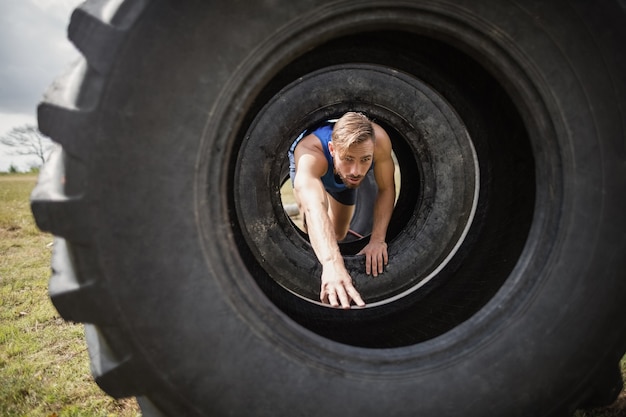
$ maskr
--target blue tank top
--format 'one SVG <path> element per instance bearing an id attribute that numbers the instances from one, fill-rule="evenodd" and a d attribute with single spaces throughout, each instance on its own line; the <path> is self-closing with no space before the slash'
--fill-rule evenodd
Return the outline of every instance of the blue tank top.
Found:
<path id="1" fill-rule="evenodd" d="M 312 132 L 320 141 L 328 164 L 328 168 L 325 174 L 320 178 L 326 190 L 330 191 L 339 192 L 343 191 L 347 189 L 346 185 L 340 179 L 335 177 L 333 159 L 329 149 L 328 144 L 332 139 L 333 125 L 325 125 Z"/>

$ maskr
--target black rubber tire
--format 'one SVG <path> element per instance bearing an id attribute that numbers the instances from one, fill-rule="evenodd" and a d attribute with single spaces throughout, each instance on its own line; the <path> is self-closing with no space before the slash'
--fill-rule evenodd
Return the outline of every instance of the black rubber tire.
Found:
<path id="1" fill-rule="evenodd" d="M 365 274 L 363 257 L 347 256 L 355 286 L 369 305 L 373 305 L 415 290 L 437 270 L 445 266 L 444 258 L 450 258 L 470 226 L 478 191 L 477 181 L 478 171 L 475 153 L 465 127 L 447 103 L 429 87 L 405 74 L 379 66 L 352 64 L 325 68 L 301 78 L 281 90 L 259 112 L 246 134 L 237 154 L 233 187 L 234 201 L 241 230 L 242 253 L 248 249 L 270 276 L 269 281 L 260 286 L 271 285 L 271 279 L 309 300 L 319 300 L 321 266 L 300 234 L 287 224 L 277 199 L 287 161 L 286 154 L 296 133 L 351 109 L 363 112 L 387 125 L 394 124 L 396 128 L 389 127 L 397 149 L 404 151 L 400 163 L 404 178 L 400 206 L 395 211 L 392 229 L 402 230 L 388 235 L 388 240 L 394 242 L 388 251 L 392 262 L 385 274 L 374 280 Z M 325 312 L 336 328 L 344 319 L 349 328 L 354 328 L 354 321 L 349 314 L 332 310 Z M 364 238 L 359 244 L 339 245 L 345 255 L 354 255 L 368 242 Z M 360 320 L 360 326 L 373 330 L 371 321 Z M 279 297 L 278 304 L 291 303 L 291 297 Z M 370 85 L 385 85 L 384 89 L 371 92 Z M 362 217 L 362 206 L 357 202 L 356 217 Z M 348 328 L 337 331 L 344 342 Z M 381 331 L 390 326 L 384 321 L 379 324 Z M 290 308 L 303 312 L 301 305 Z M 310 309 L 305 308 L 307 317 L 311 315 Z"/>
<path id="2" fill-rule="evenodd" d="M 73 14 L 68 35 L 86 58 L 52 86 L 39 109 L 39 128 L 62 145 L 45 166 L 32 197 L 32 209 L 39 227 L 56 235 L 49 296 L 64 319 L 84 322 L 95 380 L 110 396 L 138 396 L 144 416 L 296 415 L 563 416 L 582 406 L 613 400 L 622 385 L 616 365 L 626 349 L 625 215 L 626 153 L 624 127 L 626 100 L 625 12 L 618 2 L 519 2 L 494 0 L 333 2 L 317 1 L 227 2 L 123 0 L 87 2 Z M 466 222 L 471 227 L 429 284 L 373 308 L 337 311 L 293 295 L 274 279 L 284 269 L 268 264 L 246 222 L 249 206 L 239 204 L 244 191 L 264 209 L 268 189 L 275 203 L 284 170 L 253 178 L 257 187 L 245 187 L 247 145 L 266 108 L 284 89 L 330 68 L 389 68 L 437 93 L 444 112 L 454 113 L 475 148 L 479 186 L 472 220 L 443 219 L 452 225 Z M 429 184 L 455 185 L 436 173 L 428 180 L 430 146 L 410 141 L 409 115 L 395 107 L 377 110 L 376 101 L 353 97 L 349 88 L 312 117 L 282 128 L 297 131 L 353 105 L 373 114 L 390 132 L 402 172 L 401 193 L 388 236 L 391 254 L 388 274 L 411 247 L 404 238 L 417 216 L 436 216 L 421 199 Z M 276 202 L 277 240 L 288 234 L 287 251 L 309 251 L 305 237 L 297 233 Z M 257 147 L 269 167 L 285 157 L 268 148 Z M 354 274 L 362 261 L 348 257 L 347 265 Z M 308 272 L 317 275 L 313 254 L 309 252 Z M 268 139 L 266 146 L 289 141 L 288 136 Z M 380 98 L 385 85 L 369 86 Z M 425 237 L 416 226 L 413 244 Z M 451 134 L 445 125 L 434 137 Z"/>

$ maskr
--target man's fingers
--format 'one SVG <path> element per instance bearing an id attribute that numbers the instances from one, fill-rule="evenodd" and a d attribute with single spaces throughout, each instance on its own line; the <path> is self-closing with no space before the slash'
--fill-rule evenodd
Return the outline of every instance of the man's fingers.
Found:
<path id="1" fill-rule="evenodd" d="M 355 304 L 361 307 L 365 307 L 365 304 L 357 290 L 356 290 L 352 284 L 346 284 L 345 288 L 341 286 L 331 289 L 325 288 L 321 294 L 320 299 L 322 303 L 328 304 L 334 307 L 341 307 L 345 309 L 349 309 L 353 300 Z"/>
<path id="2" fill-rule="evenodd" d="M 348 285 L 346 289 L 348 294 L 353 301 L 360 307 L 364 307 L 366 305 L 365 304 L 357 290 L 352 285 Z"/>
<path id="3" fill-rule="evenodd" d="M 382 247 L 375 248 L 373 247 L 369 248 L 367 247 L 360 251 L 357 255 L 365 255 L 366 259 L 365 258 L 366 269 L 365 271 L 367 275 L 372 275 L 375 277 L 384 272 L 384 266 L 388 264 L 388 258 L 387 245 L 384 243 L 382 243 Z"/>
<path id="4" fill-rule="evenodd" d="M 324 287 L 320 294 L 320 301 L 323 303 L 328 304 L 332 304 L 333 303 L 332 298 L 334 298 L 336 304 L 336 297 L 333 292 L 328 287 Z"/>
<path id="5" fill-rule="evenodd" d="M 382 254 L 380 254 L 378 260 L 378 272 L 382 274 L 384 269 L 384 253 Z"/>
<path id="6" fill-rule="evenodd" d="M 375 278 L 378 275 L 379 271 L 378 264 L 379 264 L 377 255 L 371 255 L 373 256 L 369 256 L 370 271 Z M 370 274 L 369 273 L 366 267 L 366 273 Z"/>
<path id="7" fill-rule="evenodd" d="M 341 304 L 341 307 L 345 309 L 349 309 L 350 307 L 350 299 L 349 299 L 345 289 L 341 287 L 337 289 L 337 293 L 339 297 L 339 300 Z"/>
<path id="8" fill-rule="evenodd" d="M 339 305 L 338 300 L 337 302 L 337 297 L 336 293 L 331 291 L 328 295 L 328 300 L 329 304 L 333 307 L 338 307 Z"/>

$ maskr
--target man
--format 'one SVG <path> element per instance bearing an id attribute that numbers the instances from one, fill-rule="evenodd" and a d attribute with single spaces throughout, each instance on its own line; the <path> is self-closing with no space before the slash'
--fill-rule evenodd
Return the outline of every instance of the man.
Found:
<path id="1" fill-rule="evenodd" d="M 350 308 L 351 301 L 360 306 L 366 305 L 353 285 L 351 278 L 345 267 L 337 242 L 345 239 L 355 209 L 356 191 L 368 172 L 373 170 L 378 189 L 374 210 L 373 227 L 369 244 L 359 253 L 366 256 L 366 273 L 376 277 L 388 262 L 386 234 L 395 201 L 394 164 L 391 154 L 391 142 L 386 132 L 377 124 L 372 122 L 361 113 L 348 112 L 332 125 L 325 125 L 295 141 L 289 152 L 291 173 L 296 201 L 304 220 L 314 252 L 322 266 L 320 300 L 334 307 Z"/>

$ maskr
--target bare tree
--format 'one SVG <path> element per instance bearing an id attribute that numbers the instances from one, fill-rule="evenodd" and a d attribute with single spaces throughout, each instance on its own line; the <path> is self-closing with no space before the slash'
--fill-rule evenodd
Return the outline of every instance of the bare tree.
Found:
<path id="1" fill-rule="evenodd" d="M 0 142 L 6 146 L 13 148 L 12 155 L 32 155 L 37 157 L 43 165 L 53 144 L 51 140 L 46 136 L 42 134 L 36 126 L 31 124 L 15 127 L 0 138 Z"/>

